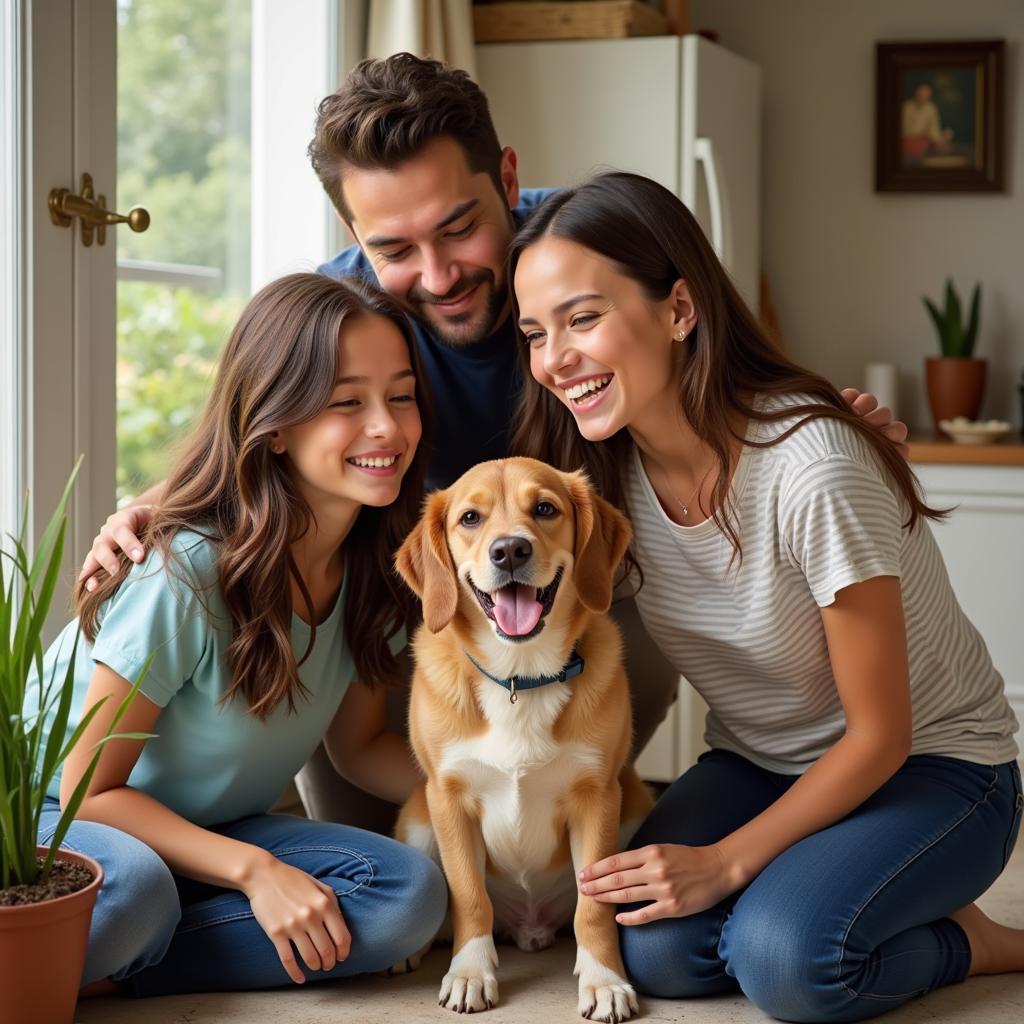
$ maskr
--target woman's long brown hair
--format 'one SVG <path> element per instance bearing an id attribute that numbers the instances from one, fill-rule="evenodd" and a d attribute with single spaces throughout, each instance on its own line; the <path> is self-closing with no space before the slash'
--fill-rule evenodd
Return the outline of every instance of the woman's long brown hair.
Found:
<path id="1" fill-rule="evenodd" d="M 651 302 L 666 300 L 677 280 L 685 278 L 697 313 L 697 326 L 690 332 L 678 362 L 678 387 L 682 411 L 696 434 L 713 451 L 719 471 L 712 499 L 712 517 L 730 539 L 736 556 L 741 554 L 740 538 L 727 510 L 732 440 L 754 447 L 773 447 L 811 420 L 827 416 L 844 422 L 865 439 L 910 506 L 906 526 L 913 527 L 920 516 L 937 519 L 946 514 L 923 503 L 914 473 L 896 448 L 880 431 L 852 412 L 838 390 L 827 380 L 790 362 L 766 336 L 736 290 L 692 214 L 674 194 L 651 179 L 618 171 L 598 176 L 579 187 L 555 193 L 535 212 L 511 242 L 508 281 L 514 282 L 515 269 L 524 251 L 548 235 L 572 241 L 610 260 L 621 273 L 638 282 Z M 584 468 L 601 494 L 628 513 L 622 479 L 632 443 L 626 428 L 601 443 L 584 440 L 569 410 L 530 374 L 528 345 L 521 344 L 524 383 L 511 447 L 515 453 L 539 458 L 565 470 Z M 729 424 L 737 413 L 760 422 L 802 417 L 784 433 L 762 442 L 739 437 Z M 771 411 L 757 409 L 744 397 L 759 393 L 766 395 L 806 394 L 812 401 Z M 627 555 L 627 568 L 636 566 Z"/>
<path id="2" fill-rule="evenodd" d="M 362 506 L 344 545 L 345 586 L 344 629 L 359 680 L 369 684 L 398 682 L 398 667 L 386 641 L 402 627 L 410 628 L 417 614 L 414 599 L 393 572 L 393 554 L 415 522 L 421 500 L 430 421 L 424 374 L 405 315 L 384 293 L 360 284 L 307 273 L 288 275 L 266 286 L 249 301 L 232 333 L 220 361 L 211 396 L 183 454 L 168 479 L 163 496 L 146 531 L 146 543 L 161 554 L 168 569 L 174 569 L 173 536 L 191 529 L 216 544 L 218 580 L 231 619 L 232 639 L 227 653 L 232 685 L 224 700 L 242 696 L 252 714 L 264 721 L 282 701 L 294 712 L 298 695 L 306 693 L 297 670 L 316 642 L 314 624 L 306 652 L 297 660 L 291 640 L 292 603 L 289 577 L 295 578 L 314 623 L 311 599 L 291 556 L 290 547 L 312 525 L 314 515 L 294 484 L 286 456 L 270 452 L 272 433 L 314 419 L 328 404 L 338 374 L 339 343 L 349 319 L 372 314 L 392 322 L 405 337 L 417 383 L 417 400 L 424 423 L 424 436 L 403 480 L 397 500 L 387 507 Z M 99 630 L 101 606 L 122 584 L 133 564 L 123 555 L 120 570 L 90 593 L 79 583 L 74 598 L 83 632 L 91 642 Z M 180 563 L 174 573 L 188 581 Z"/>

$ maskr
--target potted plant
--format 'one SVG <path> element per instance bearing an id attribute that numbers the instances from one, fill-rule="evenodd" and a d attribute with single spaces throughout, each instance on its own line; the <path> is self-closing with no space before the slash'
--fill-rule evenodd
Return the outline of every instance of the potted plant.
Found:
<path id="1" fill-rule="evenodd" d="M 71 1024 L 82 975 L 92 910 L 103 877 L 100 865 L 89 856 L 58 850 L 90 783 L 103 743 L 112 738 L 146 738 L 139 734 L 117 734 L 113 732 L 137 691 L 144 671 L 118 708 L 83 777 L 64 809 L 49 849 L 37 846 L 38 824 L 49 784 L 100 706 L 96 704 L 66 739 L 74 686 L 74 651 L 66 672 L 43 679 L 42 631 L 60 575 L 66 525 L 66 506 L 78 469 L 77 465 L 32 558 L 25 549 L 27 506 L 18 537 L 0 545 L 0 984 L 4 1020 L 37 1024 Z M 46 744 L 44 724 L 52 715 L 52 724 Z"/>
<path id="2" fill-rule="evenodd" d="M 986 360 L 973 357 L 979 322 L 981 290 L 980 284 L 976 284 L 972 295 L 968 320 L 964 324 L 960 301 L 951 279 L 947 279 L 945 291 L 945 308 L 941 310 L 926 296 L 923 300 L 939 334 L 941 357 L 927 357 L 926 362 L 926 384 L 930 407 L 937 429 L 940 420 L 951 420 L 961 416 L 972 421 L 977 420 L 984 394 L 987 365 Z"/>

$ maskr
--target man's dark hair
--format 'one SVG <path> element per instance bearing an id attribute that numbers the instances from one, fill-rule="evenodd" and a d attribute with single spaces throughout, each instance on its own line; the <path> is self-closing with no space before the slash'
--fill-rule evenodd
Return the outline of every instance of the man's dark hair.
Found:
<path id="1" fill-rule="evenodd" d="M 395 169 L 438 137 L 451 137 L 461 146 L 472 173 L 487 172 L 501 194 L 501 151 L 485 95 L 466 72 L 403 52 L 384 59 L 368 59 L 359 63 L 338 90 L 325 98 L 318 107 L 314 138 L 307 149 L 311 163 L 331 201 L 347 223 L 352 221 L 341 190 L 344 165 L 366 169 Z"/>

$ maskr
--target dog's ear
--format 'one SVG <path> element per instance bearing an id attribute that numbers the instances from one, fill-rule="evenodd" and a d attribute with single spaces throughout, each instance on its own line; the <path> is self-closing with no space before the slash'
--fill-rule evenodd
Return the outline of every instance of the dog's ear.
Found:
<path id="1" fill-rule="evenodd" d="M 423 514 L 398 551 L 395 560 L 396 569 L 408 585 L 421 599 L 426 627 L 433 633 L 437 633 L 451 622 L 458 604 L 458 589 L 455 568 L 449 552 L 445 534 L 446 492 L 438 491 L 428 496 L 424 506 Z"/>
<path id="2" fill-rule="evenodd" d="M 591 611 L 602 613 L 607 611 L 611 603 L 615 572 L 630 542 L 632 532 L 626 517 L 610 503 L 597 494 L 583 472 L 567 474 L 567 486 L 575 510 L 576 528 L 574 551 L 574 581 L 581 603 Z"/>

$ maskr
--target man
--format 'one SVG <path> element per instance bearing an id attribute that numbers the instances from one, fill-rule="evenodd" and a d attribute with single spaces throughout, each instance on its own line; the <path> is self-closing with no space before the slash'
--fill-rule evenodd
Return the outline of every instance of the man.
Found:
<path id="1" fill-rule="evenodd" d="M 333 276 L 361 275 L 376 282 L 410 309 L 432 387 L 438 422 L 438 439 L 431 463 L 429 486 L 446 486 L 477 462 L 508 454 L 508 434 L 520 372 L 505 263 L 508 243 L 521 222 L 551 192 L 519 189 L 515 152 L 500 147 L 483 93 L 464 73 L 402 53 L 386 60 L 364 62 L 351 73 L 344 87 L 321 102 L 309 157 L 340 217 L 359 243 L 318 269 Z"/>
<path id="2" fill-rule="evenodd" d="M 308 155 L 340 218 L 358 242 L 318 269 L 334 276 L 359 276 L 374 281 L 408 308 L 428 377 L 437 422 L 428 476 L 428 487 L 445 487 L 473 464 L 506 455 L 521 373 L 506 268 L 506 249 L 516 229 L 550 191 L 519 189 L 516 154 L 499 144 L 483 92 L 462 72 L 406 54 L 362 62 L 341 88 L 321 102 Z M 626 662 L 634 699 L 634 750 L 642 750 L 673 701 L 679 677 L 643 631 L 633 600 L 625 596 L 612 607 L 626 640 Z M 297 781 L 310 816 L 387 830 L 395 810 L 356 791 L 337 776 L 321 749 Z M 97 538 L 82 575 L 116 567 L 119 547 L 141 561 L 143 548 L 133 533 L 144 525 L 148 515 L 137 506 L 112 516 Z M 892 417 L 868 396 L 859 396 L 853 408 L 884 426 Z M 898 444 L 907 436 L 904 424 L 890 424 L 889 433 Z M 404 692 L 394 706 L 394 724 L 404 721 Z M 157 487 L 139 501 L 157 501 Z"/>

